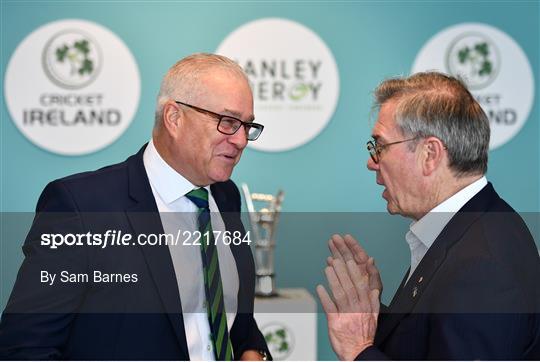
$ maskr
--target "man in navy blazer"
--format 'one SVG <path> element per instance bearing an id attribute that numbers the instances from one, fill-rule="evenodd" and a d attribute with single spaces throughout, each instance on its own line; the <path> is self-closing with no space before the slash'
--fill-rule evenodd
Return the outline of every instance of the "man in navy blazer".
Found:
<path id="1" fill-rule="evenodd" d="M 233 359 L 262 360 L 269 356 L 265 341 L 253 317 L 254 289 L 254 267 L 252 255 L 240 217 L 240 196 L 237 188 L 229 178 L 248 141 L 257 139 L 264 126 L 253 122 L 253 98 L 247 78 L 239 66 L 228 58 L 210 54 L 194 54 L 176 63 L 164 77 L 159 94 L 152 140 L 136 154 L 119 164 L 53 181 L 44 190 L 38 202 L 36 216 L 23 247 L 25 257 L 0 325 L 0 356 L 4 359 L 147 360 L 218 360 L 217 349 L 231 341 Z M 149 235 L 165 235 L 190 222 L 195 229 L 188 232 L 195 235 L 198 207 L 186 195 L 197 188 L 206 190 L 218 257 L 212 267 L 213 275 L 221 275 L 217 297 L 212 300 L 226 316 L 217 336 L 213 334 L 202 248 L 197 245 L 175 245 L 150 243 Z M 108 232 L 108 246 L 103 241 Z M 101 234 L 101 243 L 94 239 Z M 64 237 L 63 242 L 52 235 Z M 85 235 L 94 238 L 90 243 Z"/>
<path id="2" fill-rule="evenodd" d="M 333 256 L 329 258 L 326 272 L 333 299 L 321 285 L 317 290 L 327 316 L 330 340 L 339 358 L 343 360 L 378 360 L 393 359 L 416 360 L 511 360 L 540 358 L 540 259 L 533 239 L 523 220 L 496 192 L 486 178 L 490 130 L 487 117 L 463 83 L 457 79 L 440 73 L 430 72 L 384 81 L 374 92 L 379 113 L 368 148 L 369 153 L 368 168 L 376 173 L 376 182 L 385 187 L 383 194 L 389 212 L 414 219 L 405 238 L 411 250 L 411 265 L 388 308 L 380 303 L 382 283 L 374 262 L 351 236 L 334 235 L 329 243 Z"/>

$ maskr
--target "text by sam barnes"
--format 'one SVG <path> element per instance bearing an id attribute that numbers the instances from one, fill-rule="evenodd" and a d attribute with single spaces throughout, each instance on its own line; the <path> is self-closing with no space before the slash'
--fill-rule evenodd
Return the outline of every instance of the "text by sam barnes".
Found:
<path id="1" fill-rule="evenodd" d="M 40 279 L 41 283 L 46 283 L 52 286 L 55 282 L 66 283 L 87 283 L 91 282 L 96 283 L 134 283 L 138 282 L 138 274 L 106 273 L 96 270 L 91 273 L 71 273 L 68 271 L 64 270 L 59 273 L 51 273 L 41 269 L 41 277 Z"/>

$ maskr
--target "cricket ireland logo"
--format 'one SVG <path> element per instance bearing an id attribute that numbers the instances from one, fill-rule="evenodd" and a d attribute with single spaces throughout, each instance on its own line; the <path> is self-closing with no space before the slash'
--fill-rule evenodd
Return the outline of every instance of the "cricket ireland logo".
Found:
<path id="1" fill-rule="evenodd" d="M 43 66 L 46 74 L 52 82 L 61 87 L 67 89 L 79 89 L 85 87 L 95 80 L 101 67 L 102 60 L 101 51 L 96 42 L 87 34 L 79 30 L 72 29 L 59 32 L 50 39 L 45 46 L 43 53 Z"/>
<path id="2" fill-rule="evenodd" d="M 453 41 L 448 49 L 446 57 L 446 67 L 449 73 L 461 77 L 467 84 L 472 89 L 476 90 L 484 88 L 491 84 L 498 74 L 500 67 L 500 58 L 498 50 L 492 41 L 482 34 L 469 32 L 459 36 Z"/>

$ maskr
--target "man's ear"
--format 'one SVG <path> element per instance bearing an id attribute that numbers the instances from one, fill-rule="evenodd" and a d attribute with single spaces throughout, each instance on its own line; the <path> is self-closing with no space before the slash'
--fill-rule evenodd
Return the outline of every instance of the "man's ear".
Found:
<path id="1" fill-rule="evenodd" d="M 429 176 L 440 167 L 443 165 L 444 160 L 447 156 L 446 148 L 444 144 L 441 140 L 436 137 L 426 137 L 421 144 L 422 148 L 422 164 L 423 172 L 424 176 Z"/>
<path id="2" fill-rule="evenodd" d="M 171 101 L 167 101 L 163 106 L 162 116 L 162 120 L 163 126 L 168 135 L 173 138 L 176 138 L 178 134 L 178 129 L 180 125 L 181 119 L 183 117 L 183 113 L 180 107 L 175 103 Z"/>

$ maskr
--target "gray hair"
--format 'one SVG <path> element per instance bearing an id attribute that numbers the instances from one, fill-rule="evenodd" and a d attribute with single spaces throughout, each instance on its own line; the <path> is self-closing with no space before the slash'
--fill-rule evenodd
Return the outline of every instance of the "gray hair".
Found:
<path id="1" fill-rule="evenodd" d="M 386 101 L 397 101 L 395 116 L 396 122 L 402 133 L 408 137 L 417 137 L 422 138 L 432 136 L 436 137 L 442 141 L 447 149 L 449 157 L 449 166 L 458 177 L 469 175 L 485 174 L 487 170 L 488 153 L 490 134 L 489 121 L 485 113 L 461 80 L 451 76 L 436 72 L 422 72 L 411 76 L 391 79 L 382 82 L 375 91 L 375 106 L 379 109 Z M 416 148 L 416 143 L 408 145 L 412 149 Z"/>
<path id="2" fill-rule="evenodd" d="M 220 68 L 228 71 L 244 79 L 249 83 L 248 77 L 240 66 L 232 60 L 224 56 L 215 54 L 203 53 L 195 53 L 184 58 L 179 61 L 170 68 L 163 78 L 157 100 L 155 115 L 155 126 L 159 125 L 161 121 L 164 103 L 171 99 L 180 100 L 187 103 L 192 102 L 203 91 L 198 84 L 201 76 L 212 69 Z"/>

